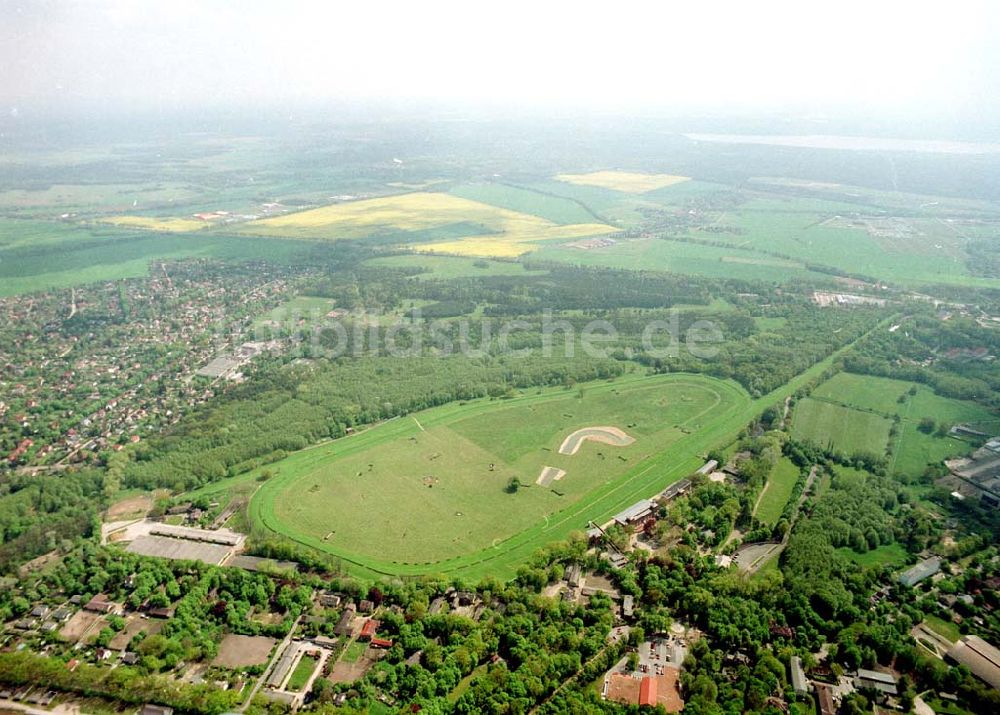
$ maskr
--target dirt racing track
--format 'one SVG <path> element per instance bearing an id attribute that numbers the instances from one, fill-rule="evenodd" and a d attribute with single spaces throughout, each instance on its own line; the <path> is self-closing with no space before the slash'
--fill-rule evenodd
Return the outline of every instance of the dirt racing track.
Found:
<path id="1" fill-rule="evenodd" d="M 558 451 L 561 455 L 575 455 L 585 441 L 590 440 L 609 445 L 623 447 L 632 444 L 635 440 L 619 428 L 608 426 L 598 426 L 579 429 L 567 436 Z"/>

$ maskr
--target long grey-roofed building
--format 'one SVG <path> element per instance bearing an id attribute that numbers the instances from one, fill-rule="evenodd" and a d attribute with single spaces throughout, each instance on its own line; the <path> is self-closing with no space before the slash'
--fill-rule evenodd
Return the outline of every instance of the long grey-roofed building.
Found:
<path id="1" fill-rule="evenodd" d="M 192 560 L 214 565 L 219 565 L 232 553 L 233 547 L 228 545 L 198 541 L 180 538 L 148 534 L 139 536 L 129 544 L 126 550 L 132 553 L 148 556 L 179 560 Z"/>
<path id="2" fill-rule="evenodd" d="M 886 694 L 893 695 L 897 694 L 897 681 L 895 677 L 890 674 L 866 669 L 859 669 L 854 681 L 855 687 L 859 689 L 869 689 L 878 691 Z"/>
<path id="3" fill-rule="evenodd" d="M 690 479 L 682 479 L 666 488 L 660 495 L 661 498 L 666 499 L 672 499 L 688 490 L 692 483 Z"/>
<path id="4" fill-rule="evenodd" d="M 976 676 L 994 688 L 1000 690 L 1000 649 L 987 642 L 978 636 L 970 635 L 962 638 L 948 651 L 947 657 L 952 660 L 967 667 Z"/>
<path id="5" fill-rule="evenodd" d="M 898 582 L 905 586 L 910 587 L 939 572 L 942 564 L 941 558 L 937 557 L 933 557 L 920 562 L 898 576 Z"/>
<path id="6" fill-rule="evenodd" d="M 300 648 L 298 642 L 292 642 L 285 650 L 273 669 L 268 679 L 267 684 L 269 688 L 280 688 L 296 663 Z"/>
<path id="7" fill-rule="evenodd" d="M 802 666 L 800 656 L 792 656 L 790 666 L 791 680 L 794 691 L 798 694 L 807 694 L 809 690 L 809 686 Z"/>
<path id="8" fill-rule="evenodd" d="M 656 504 L 653 500 L 645 499 L 634 504 L 621 512 L 614 517 L 614 521 L 622 525 L 629 525 L 647 518 L 652 515 L 656 508 Z"/>

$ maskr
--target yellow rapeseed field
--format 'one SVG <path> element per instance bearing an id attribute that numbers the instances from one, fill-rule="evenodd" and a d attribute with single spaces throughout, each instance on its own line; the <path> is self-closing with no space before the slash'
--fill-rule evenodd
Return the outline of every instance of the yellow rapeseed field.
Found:
<path id="1" fill-rule="evenodd" d="M 555 176 L 557 180 L 578 185 L 593 186 L 629 193 L 644 193 L 657 189 L 690 180 L 688 177 L 665 174 L 654 174 L 613 171 L 600 171 L 583 174 L 562 174 Z"/>
<path id="2" fill-rule="evenodd" d="M 298 238 L 322 238 L 330 240 L 358 238 L 396 231 L 419 231 L 463 224 L 473 224 L 482 229 L 469 236 L 429 243 L 416 242 L 409 245 L 417 251 L 488 257 L 513 257 L 535 250 L 534 241 L 597 235 L 617 231 L 614 227 L 602 224 L 559 225 L 539 217 L 497 207 L 444 193 L 415 192 L 406 194 L 347 202 L 251 222 L 240 227 L 240 232 Z"/>
<path id="3" fill-rule="evenodd" d="M 572 239 L 605 234 L 616 231 L 614 227 L 602 224 L 555 225 L 539 220 L 546 225 L 537 229 L 518 227 L 511 233 L 505 233 L 494 236 L 476 236 L 443 242 L 414 244 L 410 247 L 420 252 L 441 253 L 465 256 L 490 257 L 516 257 L 532 251 L 539 247 L 535 242 L 557 239 Z"/>
<path id="4" fill-rule="evenodd" d="M 186 232 L 199 230 L 208 225 L 204 221 L 192 219 L 147 217 L 141 216 L 118 216 L 100 219 L 102 223 L 106 223 L 143 229 L 172 232 Z"/>

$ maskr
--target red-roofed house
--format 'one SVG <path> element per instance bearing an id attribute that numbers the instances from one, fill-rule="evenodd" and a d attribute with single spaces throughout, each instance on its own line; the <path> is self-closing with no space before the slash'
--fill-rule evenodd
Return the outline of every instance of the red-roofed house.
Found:
<path id="1" fill-rule="evenodd" d="M 657 704 L 657 680 L 650 676 L 646 676 L 641 682 L 639 692 L 639 700 L 638 704 L 641 706 L 646 705 L 655 707 Z"/>
<path id="2" fill-rule="evenodd" d="M 359 640 L 371 640 L 375 635 L 380 624 L 379 620 L 372 619 L 368 619 L 364 624 L 358 636 Z"/>

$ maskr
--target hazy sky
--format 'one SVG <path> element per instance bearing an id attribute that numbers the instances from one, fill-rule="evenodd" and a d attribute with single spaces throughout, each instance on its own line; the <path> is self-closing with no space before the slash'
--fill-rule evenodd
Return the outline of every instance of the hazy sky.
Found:
<path id="1" fill-rule="evenodd" d="M 987 0 L 832 1 L 640 2 L 463 1 L 459 2 L 358 0 L 351 2 L 164 0 L 112 0 L 42 1 L 0 0 L 0 101 L 10 112 L 23 104 L 84 99 L 134 106 L 180 107 L 221 102 L 282 103 L 305 99 L 400 98 L 488 101 L 520 106 L 561 103 L 606 109 L 713 107 L 824 110 L 844 105 L 898 113 L 915 108 L 981 118 L 1000 108 L 998 3 Z"/>

